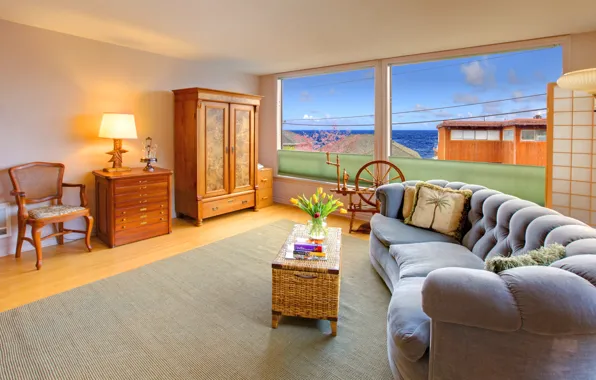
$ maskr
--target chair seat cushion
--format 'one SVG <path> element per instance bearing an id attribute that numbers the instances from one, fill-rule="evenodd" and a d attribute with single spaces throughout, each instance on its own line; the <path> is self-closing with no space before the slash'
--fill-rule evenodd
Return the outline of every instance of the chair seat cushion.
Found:
<path id="1" fill-rule="evenodd" d="M 403 355 L 411 361 L 416 361 L 423 357 L 430 344 L 430 318 L 426 315 L 422 309 L 422 288 L 425 278 L 408 278 L 400 281 L 395 288 L 389 306 L 388 313 L 387 330 L 388 334 Z"/>
<path id="2" fill-rule="evenodd" d="M 66 215 L 85 210 L 85 208 L 79 206 L 57 205 L 50 206 L 41 207 L 29 210 L 28 209 L 29 218 L 34 219 L 42 219 Z"/>
<path id="3" fill-rule="evenodd" d="M 404 244 L 436 241 L 441 242 L 457 243 L 456 239 L 452 237 L 444 235 L 440 233 L 407 225 L 402 221 L 394 218 L 390 218 L 376 213 L 371 219 L 371 228 L 372 232 L 386 247 L 395 244 Z"/>
<path id="4" fill-rule="evenodd" d="M 458 267 L 474 269 L 484 269 L 484 261 L 475 255 L 465 247 L 458 244 L 439 242 L 396 245 L 391 246 L 389 252 L 395 259 L 399 267 L 400 279 L 411 277 L 426 277 L 431 271 L 442 268 L 451 267 Z"/>

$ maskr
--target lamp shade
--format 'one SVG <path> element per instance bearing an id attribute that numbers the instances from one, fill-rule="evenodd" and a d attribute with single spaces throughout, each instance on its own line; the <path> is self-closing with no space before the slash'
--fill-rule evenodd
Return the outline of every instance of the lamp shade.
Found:
<path id="1" fill-rule="evenodd" d="M 99 137 L 117 139 L 136 139 L 137 135 L 134 115 L 130 114 L 104 113 L 103 115 L 99 133 Z"/>
<path id="2" fill-rule="evenodd" d="M 591 94 L 596 95 L 596 68 L 592 68 L 594 69 L 589 69 L 570 72 L 562 76 L 558 79 L 557 84 L 561 88 L 586 92 Z"/>

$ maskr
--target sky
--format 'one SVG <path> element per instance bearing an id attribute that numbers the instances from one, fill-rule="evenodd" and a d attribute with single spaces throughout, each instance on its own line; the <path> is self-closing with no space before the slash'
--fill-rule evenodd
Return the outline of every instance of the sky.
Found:
<path id="1" fill-rule="evenodd" d="M 553 47 L 542 49 L 519 51 L 395 66 L 391 67 L 392 123 L 394 130 L 412 130 L 417 129 L 434 130 L 443 119 L 468 118 L 475 120 L 504 120 L 519 117 L 532 117 L 537 114 L 546 115 L 546 85 L 557 80 L 562 73 L 562 47 Z M 374 68 L 288 79 L 282 80 L 282 117 L 285 130 L 308 130 L 329 129 L 335 126 L 342 130 L 372 130 L 374 121 Z M 468 103 L 493 102 L 484 104 L 468 105 Z M 492 102 L 492 101 L 514 98 L 506 101 Z"/>

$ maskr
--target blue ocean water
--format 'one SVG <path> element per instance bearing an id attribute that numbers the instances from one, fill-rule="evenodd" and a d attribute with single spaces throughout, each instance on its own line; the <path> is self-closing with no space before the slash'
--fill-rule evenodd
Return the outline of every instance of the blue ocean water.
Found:
<path id="1" fill-rule="evenodd" d="M 422 158 L 434 158 L 434 153 L 433 148 L 438 144 L 438 130 L 394 130 L 392 133 L 392 140 L 418 152 Z M 375 132 L 371 130 L 354 130 L 349 132 L 351 134 L 372 134 Z M 304 131 L 294 130 L 293 132 L 301 134 L 311 135 L 317 131 Z"/>

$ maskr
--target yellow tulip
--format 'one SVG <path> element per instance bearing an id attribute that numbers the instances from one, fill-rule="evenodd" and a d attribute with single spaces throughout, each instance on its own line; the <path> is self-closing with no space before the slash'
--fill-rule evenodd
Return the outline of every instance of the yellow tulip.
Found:
<path id="1" fill-rule="evenodd" d="M 338 207 L 342 207 L 345 205 L 340 201 L 338 201 L 337 204 Z"/>
<path id="2" fill-rule="evenodd" d="M 317 194 L 313 194 L 313 197 L 314 203 L 318 203 L 318 199 Z"/>
<path id="3" fill-rule="evenodd" d="M 347 214 L 348 211 L 346 209 L 342 208 L 340 210 L 340 214 Z"/>
<path id="4" fill-rule="evenodd" d="M 325 199 L 327 195 L 324 191 L 321 196 L 321 199 Z"/>
<path id="5" fill-rule="evenodd" d="M 294 198 L 291 198 L 290 201 L 292 204 L 296 205 L 298 204 L 298 200 Z"/>
<path id="6" fill-rule="evenodd" d="M 321 194 L 323 193 L 323 189 L 322 187 L 318 187 L 317 190 L 317 194 Z"/>

